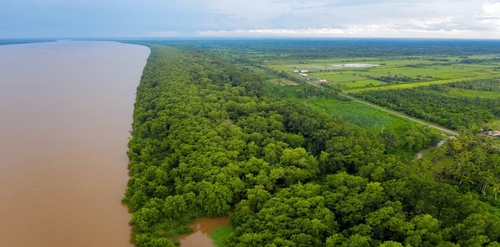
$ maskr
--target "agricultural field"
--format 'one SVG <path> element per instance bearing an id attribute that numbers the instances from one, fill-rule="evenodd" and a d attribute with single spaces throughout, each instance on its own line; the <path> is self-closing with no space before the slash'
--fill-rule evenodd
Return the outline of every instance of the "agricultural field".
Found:
<path id="1" fill-rule="evenodd" d="M 275 70 L 294 74 L 295 69 L 296 71 L 308 70 L 307 76 L 313 78 L 319 78 L 328 80 L 328 84 L 338 86 L 349 91 L 358 91 L 378 89 L 383 89 L 406 88 L 453 82 L 459 80 L 464 80 L 487 79 L 500 77 L 500 56 L 496 54 L 488 54 L 490 55 L 467 56 L 448 56 L 438 55 L 434 56 L 406 57 L 357 58 L 345 58 L 323 59 L 300 61 L 277 60 L 273 61 L 267 61 L 266 66 Z"/>
<path id="2" fill-rule="evenodd" d="M 392 115 L 386 112 L 355 101 L 336 95 L 319 94 L 318 88 L 310 85 L 298 85 L 294 86 L 281 84 L 279 85 L 269 80 L 265 82 L 269 92 L 274 95 L 280 97 L 285 98 L 308 105 L 312 111 L 318 112 L 323 112 L 335 119 L 339 119 L 362 128 L 371 133 L 377 136 L 390 132 L 399 137 L 411 135 L 410 133 L 418 133 L 431 130 L 430 129 L 409 120 Z M 414 158 L 416 153 L 422 149 L 419 148 L 407 148 L 404 138 L 398 138 L 397 145 L 392 149 L 391 153 L 397 153 L 403 159 L 410 160 Z M 430 131 L 428 136 L 438 136 L 424 147 L 435 145 L 437 141 L 446 138 L 437 131 Z"/>
<path id="3" fill-rule="evenodd" d="M 367 130 L 373 133 L 379 133 L 384 130 L 389 130 L 399 135 L 401 135 L 408 130 L 417 125 L 416 123 L 394 116 L 388 113 L 358 102 L 353 101 L 335 94 L 329 93 L 316 87 L 307 84 L 303 85 L 283 78 L 279 79 L 268 79 L 264 82 L 267 85 L 268 91 L 277 96 L 290 99 L 297 102 L 303 102 L 316 110 L 325 112 L 335 118 L 344 120 Z"/>
<path id="4" fill-rule="evenodd" d="M 416 124 L 406 120 L 395 117 L 371 107 L 354 101 L 342 101 L 334 99 L 316 99 L 308 102 L 310 105 L 319 110 L 324 111 L 336 118 L 338 118 L 364 128 L 370 131 L 377 133 L 385 129 L 387 130 L 391 130 L 398 134 L 402 134 Z"/>
<path id="5" fill-rule="evenodd" d="M 283 78 L 279 78 L 277 79 L 271 79 L 266 81 L 266 82 L 275 84 L 280 85 L 284 85 L 295 86 L 300 85 L 299 83 Z"/>
<path id="6" fill-rule="evenodd" d="M 457 42 L 452 49 L 439 41 L 432 41 L 430 46 L 422 46 L 418 43 L 403 46 L 398 40 L 383 44 L 372 40 L 370 44 L 361 43 L 354 47 L 348 42 L 341 41 L 315 42 L 280 43 L 255 41 L 255 44 L 233 44 L 215 49 L 219 52 L 224 51 L 225 57 L 235 63 L 260 72 L 268 83 L 287 87 L 273 87 L 277 94 L 290 98 L 296 98 L 298 92 L 307 98 L 307 104 L 374 132 L 378 132 L 385 128 L 393 129 L 389 122 L 364 110 L 369 107 L 339 99 L 312 99 L 303 84 L 308 84 L 350 94 L 357 97 L 429 122 L 453 129 L 473 128 L 477 130 L 481 128 L 499 129 L 500 125 L 496 107 L 500 94 L 494 90 L 473 89 L 465 87 L 448 87 L 450 83 L 495 80 L 500 78 L 500 50 L 486 43 L 472 47 L 468 44 L 460 49 L 466 43 Z M 409 90 L 414 88 L 420 95 L 400 95 L 403 105 L 388 94 L 374 92 L 381 91 Z M 435 91 L 432 86 L 446 87 L 446 92 Z M 421 94 L 425 94 L 431 104 L 422 101 Z M 394 119 L 392 115 L 385 113 L 389 119 Z M 376 113 L 380 110 L 369 109 Z M 407 100 L 403 97 L 414 97 Z"/>

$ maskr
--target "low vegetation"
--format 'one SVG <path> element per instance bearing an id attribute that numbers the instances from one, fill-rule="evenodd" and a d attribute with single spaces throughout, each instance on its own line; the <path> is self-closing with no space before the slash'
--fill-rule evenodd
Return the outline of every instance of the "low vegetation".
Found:
<path id="1" fill-rule="evenodd" d="M 227 245 L 227 240 L 231 234 L 234 234 L 234 228 L 230 226 L 224 226 L 217 228 L 212 231 L 209 236 L 213 240 L 213 244 L 217 247 L 226 247 L 230 245 Z"/>

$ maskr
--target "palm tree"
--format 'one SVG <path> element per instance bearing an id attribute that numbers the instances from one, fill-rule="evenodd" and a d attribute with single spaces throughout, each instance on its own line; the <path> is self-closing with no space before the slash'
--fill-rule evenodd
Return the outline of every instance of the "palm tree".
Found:
<path id="1" fill-rule="evenodd" d="M 492 189 L 495 196 L 495 199 L 497 199 L 497 194 L 500 193 L 500 183 L 496 183 L 493 187 L 493 189 Z"/>

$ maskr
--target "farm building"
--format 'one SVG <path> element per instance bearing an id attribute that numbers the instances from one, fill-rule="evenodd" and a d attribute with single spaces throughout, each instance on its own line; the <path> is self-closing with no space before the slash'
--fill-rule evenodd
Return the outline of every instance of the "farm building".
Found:
<path id="1" fill-rule="evenodd" d="M 489 136 L 496 137 L 500 137 L 500 131 L 489 131 L 488 134 Z"/>

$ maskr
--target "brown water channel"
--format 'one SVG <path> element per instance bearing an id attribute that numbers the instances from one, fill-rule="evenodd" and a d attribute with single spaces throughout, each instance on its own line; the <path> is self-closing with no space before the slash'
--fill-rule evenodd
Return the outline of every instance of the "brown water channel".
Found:
<path id="1" fill-rule="evenodd" d="M 197 220 L 194 224 L 189 225 L 194 231 L 192 234 L 182 235 L 179 238 L 182 247 L 212 247 L 214 246 L 211 239 L 208 237 L 211 231 L 222 226 L 227 226 L 229 225 L 228 221 L 230 217 L 219 217 L 215 218 L 204 218 Z"/>
<path id="2" fill-rule="evenodd" d="M 127 181 L 127 144 L 131 126 L 135 91 L 150 51 L 147 47 L 111 42 L 88 42 L 62 41 L 58 42 L 0 46 L 0 246 L 19 247 L 91 247 L 95 246 L 112 247 L 131 246 L 129 242 L 130 228 L 127 224 L 131 217 L 120 203 Z"/>

